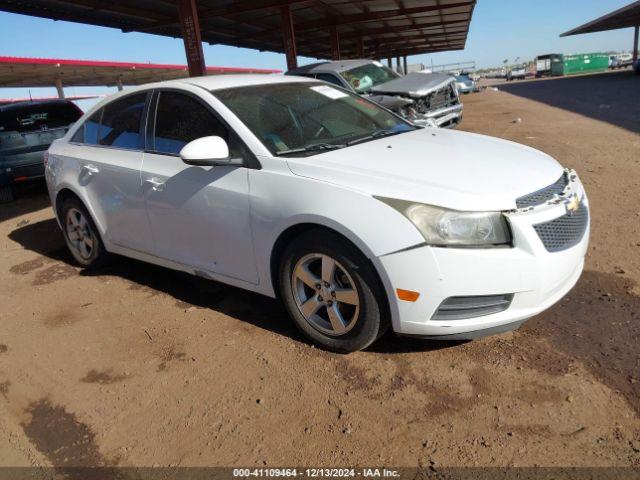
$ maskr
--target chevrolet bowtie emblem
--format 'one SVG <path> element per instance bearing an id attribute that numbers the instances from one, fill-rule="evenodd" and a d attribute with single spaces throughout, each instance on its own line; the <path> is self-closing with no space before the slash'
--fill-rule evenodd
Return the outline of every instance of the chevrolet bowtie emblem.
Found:
<path id="1" fill-rule="evenodd" d="M 578 211 L 580 209 L 581 205 L 581 200 L 577 194 L 575 194 L 565 203 L 566 209 L 568 213 L 574 213 Z"/>

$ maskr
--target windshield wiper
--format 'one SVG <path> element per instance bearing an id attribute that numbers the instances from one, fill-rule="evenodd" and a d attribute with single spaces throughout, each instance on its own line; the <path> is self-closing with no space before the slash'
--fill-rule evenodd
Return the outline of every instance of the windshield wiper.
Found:
<path id="1" fill-rule="evenodd" d="M 409 130 L 398 131 L 396 130 L 385 129 L 376 131 L 369 135 L 353 140 L 347 142 L 347 146 L 349 146 L 380 138 L 399 134 Z"/>
<path id="2" fill-rule="evenodd" d="M 303 147 L 276 152 L 276 156 L 281 156 L 285 155 L 298 153 L 313 152 L 327 150 L 333 150 L 343 148 L 347 146 L 346 144 L 338 144 L 321 143 L 317 144 L 308 145 Z"/>

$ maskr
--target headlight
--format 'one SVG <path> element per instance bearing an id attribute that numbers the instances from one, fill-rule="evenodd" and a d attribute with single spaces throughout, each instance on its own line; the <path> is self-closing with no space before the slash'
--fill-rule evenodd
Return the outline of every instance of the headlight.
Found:
<path id="1" fill-rule="evenodd" d="M 374 197 L 400 212 L 412 222 L 424 237 L 428 244 L 438 246 L 483 247 L 510 244 L 511 239 L 510 231 L 505 218 L 500 212 L 463 212 L 445 209 L 428 205 L 400 200 L 381 197 Z"/>

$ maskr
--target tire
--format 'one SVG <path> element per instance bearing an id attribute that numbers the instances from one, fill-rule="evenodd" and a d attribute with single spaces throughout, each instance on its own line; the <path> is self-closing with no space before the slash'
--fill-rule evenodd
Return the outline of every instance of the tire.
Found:
<path id="1" fill-rule="evenodd" d="M 366 348 L 383 335 L 389 326 L 384 290 L 370 261 L 354 246 L 338 235 L 318 228 L 299 235 L 283 252 L 279 275 L 280 294 L 284 304 L 299 330 L 312 342 L 324 349 L 341 353 L 348 353 Z"/>
<path id="2" fill-rule="evenodd" d="M 60 221 L 62 228 L 64 237 L 70 252 L 78 264 L 86 269 L 92 269 L 97 268 L 106 264 L 109 258 L 109 254 L 105 249 L 95 224 L 87 210 L 79 199 L 75 197 L 65 199 L 60 210 Z"/>
<path id="3" fill-rule="evenodd" d="M 0 203 L 8 203 L 12 201 L 14 197 L 13 198 L 13 193 L 12 189 L 10 185 L 6 185 L 4 186 L 0 186 Z"/>

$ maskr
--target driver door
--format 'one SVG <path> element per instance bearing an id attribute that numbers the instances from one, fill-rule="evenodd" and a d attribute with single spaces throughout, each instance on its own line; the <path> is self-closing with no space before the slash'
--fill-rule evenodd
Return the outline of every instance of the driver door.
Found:
<path id="1" fill-rule="evenodd" d="M 248 169 L 242 166 L 191 166 L 182 162 L 179 153 L 183 146 L 195 139 L 207 136 L 220 136 L 228 142 L 231 154 L 235 157 L 248 154 L 237 138 L 202 99 L 188 92 L 173 90 L 160 90 L 154 96 L 154 107 L 147 126 L 148 149 L 144 154 L 141 175 L 147 212 L 154 239 L 156 256 L 204 271 L 218 274 L 257 284 L 257 273 L 253 248 L 250 215 Z"/>

